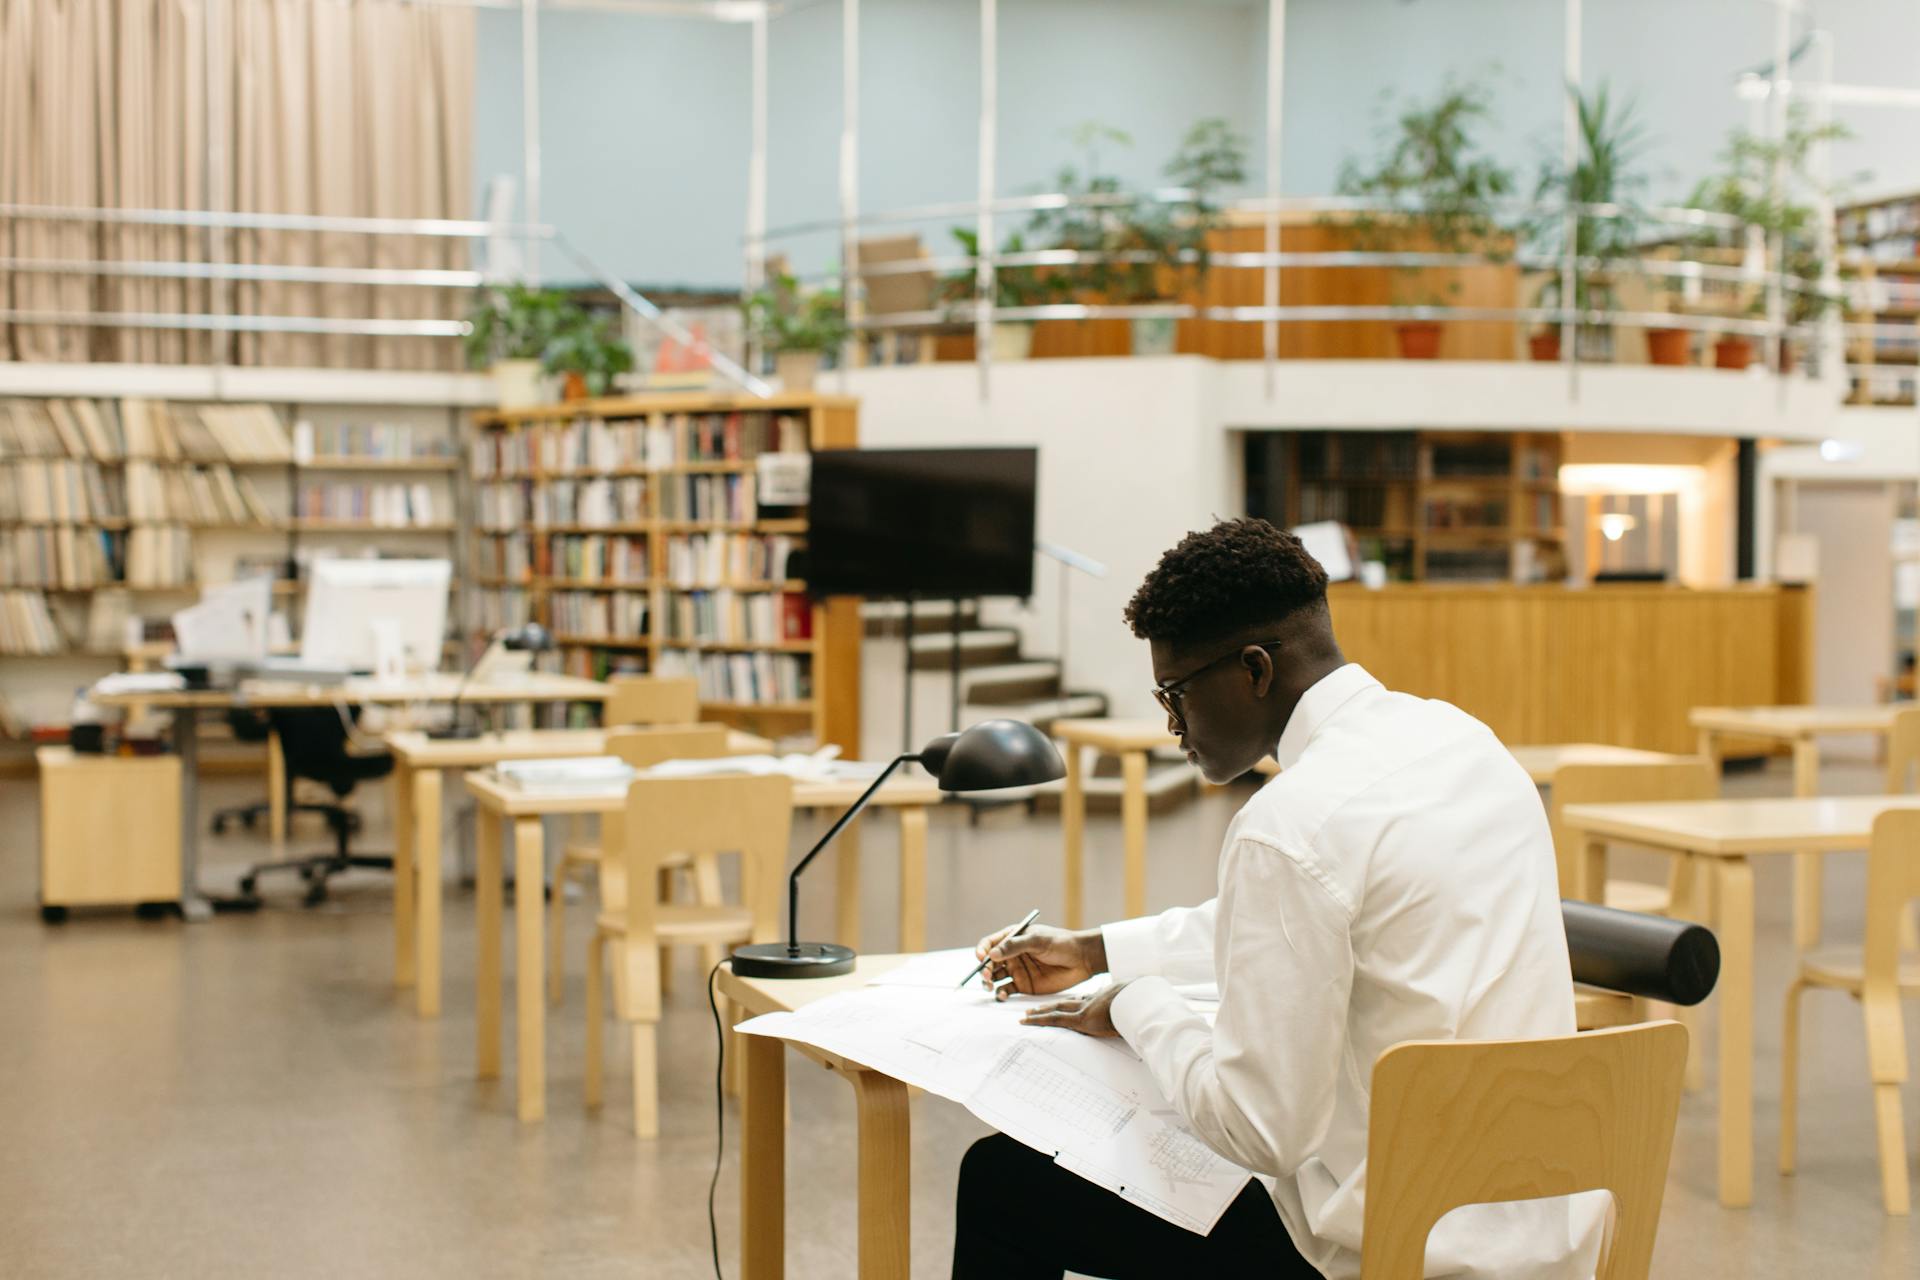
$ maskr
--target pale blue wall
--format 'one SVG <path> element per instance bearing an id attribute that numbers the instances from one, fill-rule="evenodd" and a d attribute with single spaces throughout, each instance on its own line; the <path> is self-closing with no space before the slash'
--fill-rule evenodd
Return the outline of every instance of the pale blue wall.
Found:
<path id="1" fill-rule="evenodd" d="M 750 39 L 748 27 L 578 11 L 541 15 L 544 215 L 614 271 L 647 284 L 734 285 L 740 279 L 749 120 Z M 998 182 L 1004 192 L 1038 188 L 1069 155 L 1068 130 L 1095 119 L 1132 133 L 1134 148 L 1102 158 L 1126 179 L 1149 184 L 1189 123 L 1223 115 L 1255 141 L 1255 172 L 1264 101 L 1265 4 L 1168 0 L 1002 0 Z M 1529 173 L 1559 149 L 1560 6 L 1549 0 L 1291 0 L 1288 19 L 1283 179 L 1290 194 L 1330 191 L 1343 156 L 1371 151 L 1397 100 L 1429 94 L 1449 76 L 1490 87 L 1497 117 L 1486 141 L 1504 161 Z M 975 188 L 978 97 L 977 6 L 970 0 L 866 0 L 862 7 L 861 202 L 869 209 L 971 198 Z M 1585 6 L 1585 74 L 1637 99 L 1651 139 L 1645 164 L 1660 198 L 1682 197 L 1747 110 L 1731 94 L 1736 74 L 1771 57 L 1771 7 L 1751 0 L 1610 0 Z M 774 226 L 835 216 L 840 115 L 840 6 L 826 2 L 775 20 L 771 34 L 770 218 Z M 1813 0 L 1811 22 L 1835 31 L 1837 80 L 1919 88 L 1920 8 L 1906 0 Z M 520 171 L 519 15 L 479 11 L 475 175 Z M 1920 187 L 1919 112 L 1858 108 L 1842 113 L 1861 138 L 1837 150 L 1836 169 L 1875 171 L 1864 192 Z M 830 235 L 795 243 L 795 260 L 816 270 L 839 256 Z M 944 252 L 944 231 L 929 228 L 929 244 Z"/>

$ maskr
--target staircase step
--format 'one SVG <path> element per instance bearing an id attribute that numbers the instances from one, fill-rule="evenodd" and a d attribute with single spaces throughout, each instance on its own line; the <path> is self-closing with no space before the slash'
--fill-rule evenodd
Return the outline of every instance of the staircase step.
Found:
<path id="1" fill-rule="evenodd" d="M 1034 700 L 988 704 L 968 703 L 964 719 L 970 723 L 986 719 L 1005 718 L 1025 721 L 1046 732 L 1055 719 L 1097 717 L 1106 714 L 1109 705 L 1103 695 L 1081 692 L 1064 699 L 1053 697 Z"/>
<path id="2" fill-rule="evenodd" d="M 1058 695 L 1060 668 L 1057 662 L 1049 660 L 1031 660 L 975 668 L 962 676 L 962 700 L 971 705 L 992 705 L 1019 702 L 1029 702 Z"/>
<path id="3" fill-rule="evenodd" d="M 897 636 L 903 634 L 906 611 L 905 603 L 896 601 L 875 601 L 861 604 L 861 613 L 864 634 L 871 636 Z M 915 635 L 933 632 L 947 633 L 951 632 L 954 601 L 916 601 L 913 608 Z M 962 631 L 979 626 L 979 607 L 977 601 L 967 600 L 959 602 Z"/>
<path id="4" fill-rule="evenodd" d="M 960 632 L 958 636 L 959 666 L 964 669 L 1008 664 L 1019 659 L 1020 633 L 1008 628 L 977 628 Z M 916 634 L 908 640 L 916 672 L 945 671 L 952 665 L 956 637 L 950 631 L 932 634 Z"/>

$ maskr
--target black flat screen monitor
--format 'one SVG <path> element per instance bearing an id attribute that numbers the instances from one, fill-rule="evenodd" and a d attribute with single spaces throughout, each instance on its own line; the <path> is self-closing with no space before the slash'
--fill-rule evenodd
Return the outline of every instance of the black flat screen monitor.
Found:
<path id="1" fill-rule="evenodd" d="M 1028 597 L 1032 592 L 1037 471 L 1037 448 L 982 448 L 820 450 L 813 455 L 806 574 L 810 591 L 817 596 L 964 598 L 978 596 Z"/>

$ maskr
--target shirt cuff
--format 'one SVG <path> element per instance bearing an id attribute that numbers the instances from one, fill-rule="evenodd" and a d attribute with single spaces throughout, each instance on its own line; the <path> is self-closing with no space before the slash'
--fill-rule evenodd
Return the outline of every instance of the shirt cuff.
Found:
<path id="1" fill-rule="evenodd" d="M 1164 1016 L 1185 1017 L 1191 1015 L 1191 1010 L 1171 985 L 1162 978 L 1150 976 L 1130 980 L 1109 1006 L 1109 1015 L 1115 1028 L 1131 1046 L 1134 1042 L 1136 1033 Z"/>
<path id="2" fill-rule="evenodd" d="M 1106 955 L 1108 971 L 1116 981 L 1128 981 L 1159 972 L 1161 949 L 1157 935 L 1160 921 L 1156 915 L 1105 924 L 1101 929 Z"/>

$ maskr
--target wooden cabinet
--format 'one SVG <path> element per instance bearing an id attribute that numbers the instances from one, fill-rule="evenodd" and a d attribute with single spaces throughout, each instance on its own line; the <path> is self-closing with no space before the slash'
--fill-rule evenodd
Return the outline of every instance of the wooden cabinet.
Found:
<path id="1" fill-rule="evenodd" d="M 178 756 L 131 758 L 77 754 L 64 747 L 45 747 L 36 753 L 40 774 L 40 900 L 43 908 L 177 901 L 181 895 L 181 770 Z"/>

